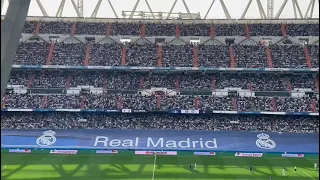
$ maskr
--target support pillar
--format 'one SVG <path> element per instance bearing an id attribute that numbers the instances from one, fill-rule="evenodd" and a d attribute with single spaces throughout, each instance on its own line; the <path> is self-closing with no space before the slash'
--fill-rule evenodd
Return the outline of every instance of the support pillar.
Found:
<path id="1" fill-rule="evenodd" d="M 123 46 L 122 51 L 121 64 L 121 66 L 126 66 L 126 48 L 127 47 Z"/>
<path id="2" fill-rule="evenodd" d="M 103 86 L 103 90 L 107 90 L 107 73 L 104 77 Z"/>
<path id="3" fill-rule="evenodd" d="M 157 100 L 156 98 L 157 102 L 157 109 L 160 109 L 161 107 L 161 101 L 160 96 L 156 96 Z"/>
<path id="4" fill-rule="evenodd" d="M 143 76 L 140 76 L 139 85 L 139 89 L 143 89 L 144 87 L 143 88 L 143 83 L 144 79 Z"/>
<path id="5" fill-rule="evenodd" d="M 277 112 L 277 108 L 276 101 L 273 97 L 272 100 L 272 102 L 273 112 Z"/>
<path id="6" fill-rule="evenodd" d="M 1 97 L 3 97 L 9 77 L 13 63 L 16 52 L 19 44 L 20 36 L 24 26 L 30 3 L 30 0 L 11 0 L 8 7 L 4 20 L 2 24 L 1 33 Z"/>
<path id="7" fill-rule="evenodd" d="M 195 110 L 198 110 L 199 109 L 198 102 L 198 97 L 194 97 L 194 100 Z"/>
<path id="8" fill-rule="evenodd" d="M 50 65 L 51 63 L 53 52 L 55 44 L 52 42 L 50 46 L 50 47 L 47 60 L 46 63 L 46 65 Z"/>
<path id="9" fill-rule="evenodd" d="M 230 44 L 229 49 L 229 54 L 231 62 L 230 66 L 231 68 L 235 68 L 235 63 L 236 65 L 235 60 L 234 51 L 232 46 Z"/>
<path id="10" fill-rule="evenodd" d="M 87 45 L 86 54 L 84 62 L 84 66 L 88 66 L 89 65 L 90 55 L 91 44 L 89 42 Z"/>
<path id="11" fill-rule="evenodd" d="M 106 36 L 109 37 L 110 37 L 111 29 L 111 23 L 108 23 L 107 27 Z"/>
<path id="12" fill-rule="evenodd" d="M 266 50 L 268 62 L 268 68 L 273 68 L 273 64 L 272 60 L 271 51 L 269 47 L 267 46 L 266 45 Z"/>
<path id="13" fill-rule="evenodd" d="M 281 28 L 283 39 L 287 38 L 286 26 L 287 25 L 283 24 L 282 23 Z"/>
<path id="14" fill-rule="evenodd" d="M 42 109 L 46 108 L 47 100 L 47 95 L 43 97 L 43 99 L 41 107 Z"/>
<path id="15" fill-rule="evenodd" d="M 158 45 L 158 58 L 157 65 L 158 67 L 162 67 L 162 45 Z"/>
<path id="16" fill-rule="evenodd" d="M 305 54 L 306 60 L 306 61 L 308 68 L 312 68 L 312 64 L 310 56 L 308 49 L 307 45 L 306 47 L 305 45 L 303 49 Z"/>
<path id="17" fill-rule="evenodd" d="M 7 99 L 8 99 L 8 95 L 5 95 L 4 99 L 1 105 L 1 109 L 3 109 L 5 107 Z"/>
<path id="18" fill-rule="evenodd" d="M 145 38 L 146 35 L 145 30 L 145 26 L 144 22 L 141 26 L 141 37 L 144 38 Z"/>
<path id="19" fill-rule="evenodd" d="M 179 79 L 177 76 L 175 83 L 176 91 L 179 92 L 179 86 L 180 88 L 179 82 L 180 84 Z"/>
<path id="20" fill-rule="evenodd" d="M 214 74 L 212 77 L 212 91 L 215 91 L 215 86 L 216 82 Z"/>
<path id="21" fill-rule="evenodd" d="M 236 111 L 237 111 L 237 102 L 235 98 L 232 99 L 233 110 Z"/>
<path id="22" fill-rule="evenodd" d="M 214 26 L 212 24 L 210 27 L 210 36 L 213 40 L 215 35 L 214 30 Z"/>
<path id="23" fill-rule="evenodd" d="M 245 26 L 245 32 L 247 41 L 248 40 L 250 39 L 250 33 L 249 26 L 247 23 Z"/>
<path id="24" fill-rule="evenodd" d="M 180 31 L 180 26 L 178 25 L 176 25 L 176 38 L 179 39 L 181 34 Z"/>
<path id="25" fill-rule="evenodd" d="M 198 54 L 197 47 L 193 47 L 193 58 L 194 62 L 193 63 L 193 67 L 198 67 Z"/>
<path id="26" fill-rule="evenodd" d="M 123 97 L 122 94 L 119 98 L 119 109 L 123 109 Z M 126 106 L 126 108 L 127 108 L 127 107 Z"/>
<path id="27" fill-rule="evenodd" d="M 75 34 L 76 32 L 76 23 L 73 23 L 72 25 L 71 34 L 72 38 Z"/>

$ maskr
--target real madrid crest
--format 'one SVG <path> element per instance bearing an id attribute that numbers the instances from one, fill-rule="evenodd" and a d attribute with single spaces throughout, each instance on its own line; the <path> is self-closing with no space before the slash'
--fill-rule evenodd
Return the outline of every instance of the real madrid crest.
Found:
<path id="1" fill-rule="evenodd" d="M 56 141 L 56 137 L 54 136 L 56 133 L 54 131 L 51 130 L 43 132 L 43 135 L 39 137 L 36 141 L 36 143 L 40 146 L 48 146 L 53 145 Z"/>
<path id="2" fill-rule="evenodd" d="M 270 136 L 266 134 L 262 133 L 260 134 L 258 134 L 257 137 L 258 139 L 256 140 L 256 144 L 259 148 L 266 149 L 272 149 L 276 147 L 276 143 L 271 139 L 270 140 Z"/>

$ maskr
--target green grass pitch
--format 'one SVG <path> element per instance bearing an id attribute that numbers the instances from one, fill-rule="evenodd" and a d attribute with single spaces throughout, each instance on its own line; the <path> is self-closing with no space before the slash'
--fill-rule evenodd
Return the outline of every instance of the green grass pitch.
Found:
<path id="1" fill-rule="evenodd" d="M 280 154 L 274 155 L 265 155 L 261 158 L 238 157 L 234 157 L 234 153 L 219 153 L 215 156 L 182 156 L 164 156 L 122 155 L 104 155 L 90 154 L 68 155 L 46 154 L 17 154 L 1 153 L 1 162 L 2 166 L 1 175 L 1 180 L 153 180 L 235 180 L 269 180 L 271 175 L 273 180 L 319 180 L 319 171 L 314 169 L 314 163 L 319 164 L 318 156 L 307 157 L 303 158 L 282 158 Z M 197 163 L 197 170 L 189 170 L 189 164 Z M 286 168 L 286 176 L 282 176 L 282 168 Z M 253 175 L 249 170 L 249 166 L 253 166 Z M 294 173 L 294 166 L 297 166 L 297 173 Z"/>

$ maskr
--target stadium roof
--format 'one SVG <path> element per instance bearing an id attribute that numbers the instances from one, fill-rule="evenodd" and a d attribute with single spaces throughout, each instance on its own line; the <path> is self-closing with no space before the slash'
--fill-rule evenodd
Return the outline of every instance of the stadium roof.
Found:
<path id="1" fill-rule="evenodd" d="M 319 18 L 319 0 L 31 0 L 28 16 L 61 17 L 108 18 L 123 18 L 128 19 L 132 18 L 139 19 L 214 19 L 301 19 Z M 8 5 L 9 0 L 1 0 L 1 15 L 5 15 Z"/>

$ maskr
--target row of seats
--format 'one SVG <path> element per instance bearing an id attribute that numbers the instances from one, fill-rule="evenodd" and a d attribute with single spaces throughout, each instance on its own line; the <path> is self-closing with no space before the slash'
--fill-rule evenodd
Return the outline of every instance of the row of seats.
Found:
<path id="1" fill-rule="evenodd" d="M 123 114 L 111 115 L 75 113 L 25 113 L 16 112 L 12 113 L 1 113 L 1 129 L 114 129 L 118 130 L 133 129 L 145 129 L 168 130 L 200 130 L 223 131 L 235 131 L 268 132 L 285 132 L 308 133 L 319 133 L 319 121 L 316 117 L 294 116 L 279 116 L 263 115 L 259 116 L 239 115 L 229 115 L 217 114 L 202 116 L 174 115 L 157 114 L 139 115 L 133 115 Z"/>
<path id="2" fill-rule="evenodd" d="M 123 64 L 127 66 L 133 66 L 156 67 L 160 66 L 165 67 L 193 67 L 196 63 L 200 67 L 231 67 L 231 62 L 233 58 L 230 55 L 230 48 L 226 45 L 199 45 L 195 47 L 191 44 L 179 45 L 167 44 L 163 46 L 159 52 L 157 44 L 129 44 L 125 46 L 126 50 L 126 55 L 123 63 L 122 61 L 123 49 L 123 45 L 114 43 L 112 44 L 92 44 L 90 47 L 88 62 L 88 66 L 118 66 Z M 21 65 L 43 65 L 47 64 L 56 65 L 63 65 L 84 66 L 85 62 L 87 50 L 87 45 L 80 43 L 55 43 L 51 59 L 49 59 L 50 44 L 40 41 L 34 41 L 32 42 L 21 42 L 17 51 L 14 64 Z M 304 51 L 304 47 L 300 45 L 270 45 L 271 61 L 274 68 L 308 68 L 308 62 Z M 235 67 L 244 68 L 268 68 L 267 48 L 261 45 L 231 45 L 234 56 Z M 319 68 L 319 45 L 307 45 L 308 50 L 312 67 Z M 193 56 L 196 52 L 197 56 Z"/>
<path id="3" fill-rule="evenodd" d="M 168 89 L 192 91 L 210 91 L 215 89 L 234 88 L 248 89 L 254 91 L 288 91 L 296 89 L 305 89 L 316 90 L 316 83 L 318 76 L 315 79 L 312 74 L 268 74 L 246 73 L 217 73 L 213 74 L 199 73 L 177 73 L 161 74 L 139 73 L 124 72 L 118 73 L 114 72 L 92 71 L 48 71 L 44 70 L 40 71 L 29 71 L 13 70 L 7 85 L 22 85 L 31 88 L 61 88 L 83 86 L 87 86 L 98 87 L 108 89 L 126 90 L 149 89 L 152 87 L 166 88 Z"/>
<path id="4" fill-rule="evenodd" d="M 152 110 L 159 109 L 163 110 L 184 109 L 191 109 L 229 111 L 267 111 L 272 112 L 276 111 L 281 112 L 319 112 L 319 104 L 316 99 L 309 97 L 247 97 L 241 97 L 233 98 L 229 97 L 209 96 L 201 95 L 196 97 L 194 96 L 157 96 L 159 97 L 133 94 L 115 94 L 105 93 L 97 94 L 93 93 L 81 95 L 77 94 L 56 94 L 42 95 L 27 93 L 29 94 L 8 94 L 4 107 L 7 108 L 40 108 L 77 109 L 81 108 L 90 109 L 133 109 Z"/>
<path id="5" fill-rule="evenodd" d="M 142 34 L 143 28 L 142 23 L 121 23 L 115 22 L 111 23 L 109 33 L 108 31 L 108 23 L 78 22 L 75 25 L 75 34 L 98 35 L 106 35 L 110 33 L 111 36 L 122 35 L 127 35 L 138 36 Z M 145 31 L 145 36 L 176 36 L 177 24 L 157 23 L 144 23 Z M 282 28 L 282 24 L 248 24 L 249 32 L 251 36 L 283 36 Z M 316 24 L 289 24 L 285 25 L 286 33 L 289 36 L 319 36 L 319 24 L 315 23 Z M 49 21 L 47 22 L 40 22 L 40 26 L 39 33 L 48 34 L 71 34 L 73 25 L 73 22 L 59 22 Z M 246 24 L 213 24 L 213 31 L 215 36 L 246 36 Z M 182 24 L 178 24 L 181 36 L 210 36 L 210 30 L 211 24 Z M 23 31 L 23 33 L 34 33 L 38 22 L 34 21 L 26 21 Z"/>

